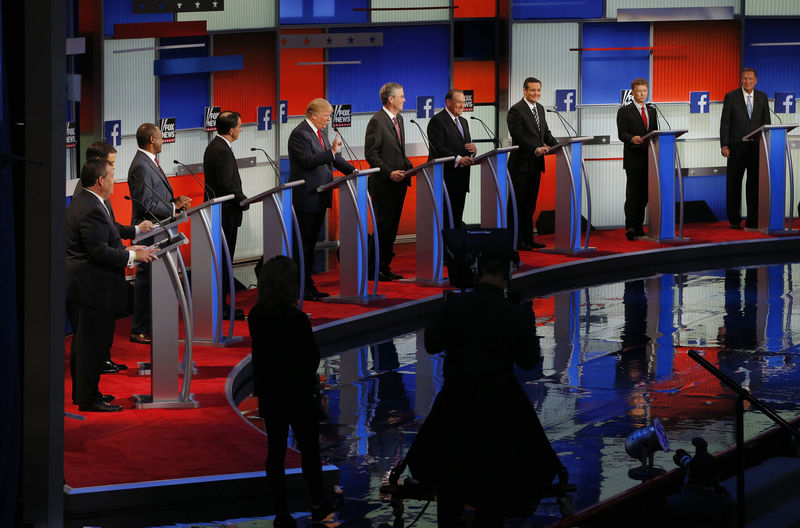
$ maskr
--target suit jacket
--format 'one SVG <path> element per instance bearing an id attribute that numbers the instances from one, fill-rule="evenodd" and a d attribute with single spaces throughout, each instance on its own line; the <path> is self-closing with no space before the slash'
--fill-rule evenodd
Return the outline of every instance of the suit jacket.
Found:
<path id="1" fill-rule="evenodd" d="M 648 142 L 646 141 L 639 145 L 633 144 L 631 140 L 636 136 L 642 136 L 651 131 L 658 129 L 657 114 L 655 108 L 647 106 L 648 123 L 646 128 L 642 118 L 634 103 L 630 103 L 618 109 L 617 118 L 618 138 L 624 143 L 623 154 L 623 169 L 628 170 L 647 170 L 648 158 Z"/>
<path id="2" fill-rule="evenodd" d="M 131 196 L 134 200 L 132 207 L 132 219 L 131 224 L 136 225 L 145 220 L 155 221 L 151 216 L 150 212 L 160 219 L 168 218 L 173 215 L 173 208 L 170 204 L 174 201 L 174 194 L 171 186 L 165 175 L 151 159 L 141 151 L 137 151 L 130 166 L 128 173 L 128 180 Z"/>
<path id="3" fill-rule="evenodd" d="M 235 226 L 240 226 L 242 222 L 243 212 L 240 202 L 247 198 L 242 191 L 242 185 L 235 157 L 231 149 L 223 138 L 216 136 L 208 145 L 204 153 L 203 162 L 206 186 L 212 190 L 216 197 L 231 194 L 235 195 L 233 199 L 222 203 L 221 214 L 229 217 Z M 205 200 L 211 199 L 208 191 L 206 189 Z"/>
<path id="4" fill-rule="evenodd" d="M 67 293 L 67 302 L 98 309 L 119 311 L 124 307 L 126 299 L 124 271 L 129 259 L 129 252 L 123 248 L 119 231 L 113 217 L 113 210 L 107 212 L 101 202 L 88 191 L 84 190 L 71 201 L 66 211 L 66 260 L 65 265 Z"/>
<path id="5" fill-rule="evenodd" d="M 405 135 L 403 117 L 398 113 L 397 118 L 401 134 L 399 144 L 394 125 L 385 110 L 381 109 L 373 115 L 367 126 L 365 137 L 365 157 L 371 168 L 380 167 L 380 172 L 370 177 L 370 181 L 386 186 L 399 186 L 403 185 L 410 186 L 411 182 L 408 180 L 397 183 L 390 180 L 389 175 L 393 170 L 407 170 L 413 167 L 405 152 Z"/>
<path id="6" fill-rule="evenodd" d="M 463 138 L 454 121 L 446 110 L 442 110 L 433 117 L 428 123 L 427 132 L 430 144 L 429 161 L 438 158 L 452 156 L 458 156 L 467 157 L 472 155 L 465 149 L 465 144 L 471 142 L 471 138 L 467 120 L 460 116 L 458 118 L 464 133 Z M 458 188 L 464 191 L 469 191 L 469 183 L 470 167 L 455 167 L 453 162 L 444 163 L 444 176 L 448 189 Z"/>
<path id="7" fill-rule="evenodd" d="M 541 129 L 537 127 L 533 114 L 528 106 L 527 101 L 523 98 L 509 109 L 507 116 L 507 123 L 513 145 L 518 145 L 519 149 L 510 153 L 508 167 L 510 171 L 531 173 L 537 175 L 545 171 L 544 156 L 536 156 L 535 151 L 538 147 L 555 145 L 557 141 L 550 131 L 546 121 L 544 108 L 541 104 L 535 103 Z"/>
<path id="8" fill-rule="evenodd" d="M 305 180 L 304 186 L 293 190 L 292 197 L 295 210 L 300 212 L 315 213 L 320 213 L 331 206 L 332 200 L 332 190 L 320 194 L 316 189 L 320 186 L 333 181 L 333 167 L 345 174 L 349 174 L 355 170 L 339 153 L 333 154 L 325 130 L 322 134 L 324 146 L 320 144 L 319 138 L 304 119 L 290 134 L 288 142 L 288 149 L 290 165 L 290 181 Z"/>
<path id="9" fill-rule="evenodd" d="M 135 226 L 129 225 L 122 225 L 115 221 L 115 224 L 122 239 L 133 239 L 136 235 L 136 230 Z M 83 192 L 83 187 L 79 178 L 73 193 L 73 199 Z M 105 198 L 104 203 L 114 218 L 112 206 L 110 200 L 106 199 Z"/>
<path id="10" fill-rule="evenodd" d="M 724 99 L 720 125 L 720 143 L 722 147 L 728 146 L 734 155 L 745 145 L 741 138 L 764 124 L 771 124 L 767 97 L 765 93 L 758 90 L 753 90 L 753 103 L 752 116 L 748 117 L 745 99 L 741 87 L 727 93 Z"/>

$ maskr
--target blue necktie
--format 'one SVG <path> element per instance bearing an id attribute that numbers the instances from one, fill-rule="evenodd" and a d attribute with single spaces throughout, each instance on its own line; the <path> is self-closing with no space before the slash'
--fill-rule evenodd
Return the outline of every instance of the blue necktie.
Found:
<path id="1" fill-rule="evenodd" d="M 463 129 L 460 123 L 460 121 L 458 117 L 456 117 L 454 121 L 461 135 L 462 139 L 465 137 Z"/>
<path id="2" fill-rule="evenodd" d="M 752 95 L 748 93 L 747 98 L 747 105 L 748 117 L 751 118 L 752 116 Z"/>

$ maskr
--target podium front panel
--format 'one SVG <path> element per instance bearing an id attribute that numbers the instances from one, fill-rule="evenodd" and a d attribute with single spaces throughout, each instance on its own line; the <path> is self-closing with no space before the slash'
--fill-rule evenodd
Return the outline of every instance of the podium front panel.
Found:
<path id="1" fill-rule="evenodd" d="M 508 213 L 502 214 L 507 210 L 509 193 L 507 171 L 508 152 L 499 152 L 493 158 L 496 162 L 492 163 L 492 158 L 487 158 L 480 163 L 481 173 L 481 228 L 506 228 L 508 221 Z"/>
<path id="2" fill-rule="evenodd" d="M 179 306 L 173 286 L 173 279 L 170 275 L 175 273 L 173 269 L 175 265 L 172 261 L 173 256 L 169 252 L 151 264 L 151 339 L 151 392 L 153 404 L 175 401 L 179 392 L 178 385 L 179 344 Z"/>
<path id="3" fill-rule="evenodd" d="M 292 221 L 291 208 L 291 201 L 292 193 L 291 189 L 285 189 L 270 196 L 262 202 L 262 209 L 263 219 L 262 223 L 263 233 L 263 262 L 267 261 L 271 258 L 279 255 L 292 257 L 292 243 L 294 230 Z M 284 229 L 288 239 L 283 236 Z"/>
<path id="4" fill-rule="evenodd" d="M 340 232 L 340 296 L 344 298 L 356 298 L 365 301 L 367 297 L 367 270 L 364 264 L 367 248 L 361 235 L 361 229 L 366 231 L 368 224 L 367 216 L 369 212 L 367 182 L 367 176 L 358 176 L 339 186 Z"/>
<path id="5" fill-rule="evenodd" d="M 436 281 L 441 280 L 442 274 L 442 263 L 439 257 L 440 247 L 440 231 L 444 226 L 443 213 L 443 168 L 442 163 L 437 163 L 424 169 L 417 175 L 416 196 L 416 220 L 417 242 L 416 267 L 417 280 Z"/>
<path id="6" fill-rule="evenodd" d="M 665 134 L 650 139 L 652 145 L 648 145 L 648 237 L 660 240 L 670 240 L 675 238 L 675 158 L 676 136 L 672 134 Z"/>
<path id="7" fill-rule="evenodd" d="M 557 250 L 573 252 L 581 249 L 580 241 L 582 190 L 581 168 L 582 164 L 582 143 L 576 142 L 562 148 L 561 152 L 556 154 L 556 205 L 555 246 Z"/>
<path id="8" fill-rule="evenodd" d="M 757 139 L 759 154 L 759 197 L 758 226 L 760 230 L 767 232 L 781 231 L 785 229 L 786 180 L 785 147 L 787 136 L 786 129 L 778 128 L 772 128 L 763 132 Z"/>
<path id="9" fill-rule="evenodd" d="M 193 324 L 194 338 L 199 341 L 214 342 L 218 341 L 221 327 L 218 323 L 221 316 L 221 301 L 217 278 L 217 274 L 221 272 L 214 265 L 214 260 L 223 266 L 223 251 L 221 247 L 221 204 L 214 204 L 192 215 L 192 242 L 191 246 L 192 262 L 192 295 L 194 307 L 193 314 L 194 319 Z M 210 240 L 201 230 L 205 230 L 207 225 L 211 236 Z"/>

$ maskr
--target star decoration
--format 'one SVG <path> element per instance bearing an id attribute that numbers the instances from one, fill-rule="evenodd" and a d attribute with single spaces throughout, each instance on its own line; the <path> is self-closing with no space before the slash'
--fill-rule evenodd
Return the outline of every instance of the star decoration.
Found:
<path id="1" fill-rule="evenodd" d="M 304 41 L 304 45 L 308 46 L 310 44 L 310 40 L 307 38 L 305 38 Z"/>
<path id="2" fill-rule="evenodd" d="M 218 3 L 217 1 L 213 1 L 212 4 L 213 8 L 217 8 Z"/>
<path id="3" fill-rule="evenodd" d="M 333 42 L 333 39 L 330 37 L 327 38 L 327 43 L 330 44 Z"/>
<path id="4" fill-rule="evenodd" d="M 177 7 L 178 9 L 182 9 L 182 3 L 177 3 Z"/>
<path id="5" fill-rule="evenodd" d="M 375 42 L 375 37 L 373 36 L 371 36 L 369 40 L 370 42 L 370 43 L 374 44 Z"/>
<path id="6" fill-rule="evenodd" d="M 282 38 L 281 40 L 281 44 L 282 46 L 286 46 L 287 44 L 287 40 L 286 38 Z"/>
<path id="7" fill-rule="evenodd" d="M 351 45 L 352 43 L 353 45 L 354 39 L 353 37 L 349 37 L 348 40 L 348 41 Z"/>
<path id="8" fill-rule="evenodd" d="M 198 10 L 200 7 L 200 2 L 195 2 L 195 6 Z"/>

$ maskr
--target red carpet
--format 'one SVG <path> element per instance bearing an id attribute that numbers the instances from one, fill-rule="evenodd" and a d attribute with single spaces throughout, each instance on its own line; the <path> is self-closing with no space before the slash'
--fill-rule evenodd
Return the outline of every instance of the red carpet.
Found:
<path id="1" fill-rule="evenodd" d="M 250 343 L 246 323 L 237 322 L 234 333 L 246 337 L 241 343 L 229 348 L 194 347 L 194 357 L 199 373 L 193 378 L 192 391 L 200 404 L 200 408 L 187 410 L 135 410 L 130 394 L 149 393 L 149 377 L 140 377 L 135 372 L 136 362 L 150 359 L 148 346 L 129 343 L 130 318 L 118 322 L 112 358 L 131 367 L 123 373 L 102 376 L 100 390 L 105 394 L 114 394 L 125 410 L 119 413 L 83 413 L 84 421 L 65 418 L 65 482 L 73 488 L 225 474 L 263 471 L 266 454 L 266 437 L 244 421 L 228 403 L 224 392 L 226 380 L 232 368 L 248 355 Z M 379 293 L 387 298 L 367 306 L 306 302 L 303 309 L 311 315 L 314 326 L 440 294 L 441 288 L 394 282 L 379 284 Z M 663 245 L 647 240 L 628 241 L 621 229 L 592 232 L 590 244 L 598 249 L 597 256 L 656 250 L 674 245 Z M 684 233 L 691 244 L 770 238 L 759 233 L 729 229 L 726 223 L 688 225 Z M 583 258 L 536 252 L 523 252 L 521 271 L 557 265 Z M 397 256 L 393 264 L 393 270 L 408 277 L 413 276 L 415 267 L 414 244 L 396 245 Z M 318 288 L 333 294 L 338 293 L 338 269 L 315 275 Z M 247 312 L 255 301 L 255 289 L 237 294 L 237 304 Z M 71 382 L 67 366 L 65 385 L 65 411 L 78 413 L 71 401 Z M 291 450 L 287 456 L 287 467 L 299 467 L 299 455 Z M 553 247 L 554 235 L 536 237 L 538 241 Z M 65 349 L 68 355 L 70 341 L 67 337 Z"/>

